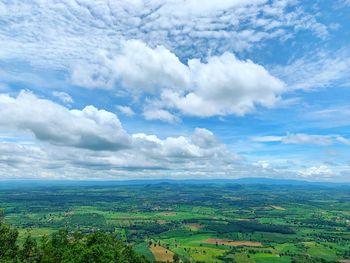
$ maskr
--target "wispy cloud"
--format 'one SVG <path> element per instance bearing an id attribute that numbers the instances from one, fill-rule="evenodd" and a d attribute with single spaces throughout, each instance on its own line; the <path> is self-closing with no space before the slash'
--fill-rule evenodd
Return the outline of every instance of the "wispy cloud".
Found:
<path id="1" fill-rule="evenodd" d="M 350 50 L 346 49 L 340 49 L 336 53 L 332 53 L 325 51 L 320 51 L 297 59 L 285 66 L 278 66 L 271 71 L 286 82 L 290 90 L 313 90 L 328 87 L 332 85 L 349 85 L 350 81 Z"/>
<path id="2" fill-rule="evenodd" d="M 65 92 L 59 91 L 56 91 L 52 92 L 52 94 L 53 96 L 58 98 L 59 100 L 65 104 L 70 104 L 74 102 L 73 98 L 67 93 Z"/>
<path id="3" fill-rule="evenodd" d="M 350 141 L 347 139 L 341 136 L 337 135 L 313 135 L 302 133 L 287 133 L 287 135 L 283 136 L 260 136 L 254 137 L 253 136 L 252 141 L 265 143 L 276 142 L 280 142 L 284 144 L 301 144 L 299 145 L 308 144 L 314 145 L 327 146 L 336 143 L 340 143 L 348 145 Z"/>
<path id="4" fill-rule="evenodd" d="M 329 128 L 342 127 L 350 126 L 350 107 L 346 106 L 337 106 L 339 107 L 325 108 L 318 110 L 309 112 L 304 115 L 304 119 L 305 119 L 316 126 L 319 127 Z"/>
<path id="5" fill-rule="evenodd" d="M 125 115 L 130 117 L 135 115 L 135 113 L 131 107 L 127 106 L 118 105 L 117 107 L 118 111 Z"/>

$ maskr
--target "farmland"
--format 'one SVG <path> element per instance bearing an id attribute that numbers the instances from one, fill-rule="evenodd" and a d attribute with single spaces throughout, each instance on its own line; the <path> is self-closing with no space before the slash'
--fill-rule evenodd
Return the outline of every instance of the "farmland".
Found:
<path id="1" fill-rule="evenodd" d="M 0 190 L 0 208 L 4 211 L 6 223 L 18 228 L 22 239 L 30 232 L 33 238 L 39 238 L 60 229 L 66 229 L 71 232 L 77 231 L 89 233 L 98 230 L 112 233 L 119 239 L 134 246 L 135 250 L 152 260 L 172 262 L 176 255 L 183 262 L 309 262 L 335 262 L 350 259 L 350 188 L 346 186 L 331 187 L 312 185 L 281 185 L 222 183 L 172 183 L 166 182 L 158 183 L 120 184 L 116 183 L 78 185 L 39 185 L 4 188 Z"/>

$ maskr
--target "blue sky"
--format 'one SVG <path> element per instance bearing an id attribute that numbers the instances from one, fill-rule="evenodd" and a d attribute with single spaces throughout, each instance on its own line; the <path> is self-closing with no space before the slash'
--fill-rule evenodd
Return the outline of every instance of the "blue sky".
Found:
<path id="1" fill-rule="evenodd" d="M 299 179 L 315 181 L 350 181 L 350 2 L 346 0 L 324 1 L 274 0 L 228 0 L 208 1 L 184 0 L 114 1 L 110 0 L 18 1 L 0 0 L 0 178 L 5 179 L 60 179 L 213 178 L 266 177 Z"/>

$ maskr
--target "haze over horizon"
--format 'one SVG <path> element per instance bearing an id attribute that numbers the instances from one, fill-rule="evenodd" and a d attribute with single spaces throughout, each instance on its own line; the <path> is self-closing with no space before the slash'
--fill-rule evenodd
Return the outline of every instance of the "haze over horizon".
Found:
<path id="1" fill-rule="evenodd" d="M 244 0 L 197 1 L 193 0 L 113 0 L 14 1 L 0 0 L 0 179 L 59 179 L 80 180 L 103 179 L 221 179 L 259 177 L 265 178 L 336 182 L 350 182 L 350 1 Z"/>

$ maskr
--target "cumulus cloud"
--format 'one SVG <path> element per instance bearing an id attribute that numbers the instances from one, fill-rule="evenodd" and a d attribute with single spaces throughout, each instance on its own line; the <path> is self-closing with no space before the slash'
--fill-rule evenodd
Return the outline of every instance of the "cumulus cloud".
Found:
<path id="1" fill-rule="evenodd" d="M 0 177 L 4 179 L 8 178 L 13 179 L 17 178 L 54 179 L 122 179 L 145 178 L 163 178 L 166 174 L 168 178 L 197 178 L 201 176 L 214 178 L 218 176 L 237 176 L 237 174 L 231 174 L 234 168 L 240 166 L 236 162 L 235 156 L 214 153 L 223 149 L 218 145 L 212 148 L 202 148 L 195 144 L 187 136 L 172 137 L 162 140 L 155 136 L 145 135 L 147 139 L 140 134 L 133 136 L 135 148 L 129 148 L 122 151 L 99 151 L 70 147 L 62 147 L 50 144 L 43 146 L 33 142 L 33 146 L 19 141 L 5 142 L 0 141 Z M 178 143 L 185 143 L 184 145 Z"/>
<path id="2" fill-rule="evenodd" d="M 170 122 L 175 120 L 169 110 L 175 110 L 185 115 L 205 117 L 234 114 L 241 115 L 254 111 L 256 106 L 273 107 L 279 99 L 280 94 L 285 90 L 284 83 L 269 73 L 263 66 L 256 64 L 250 60 L 241 60 L 231 53 L 227 52 L 219 56 L 210 56 L 203 62 L 198 59 L 190 59 L 186 64 L 182 63 L 176 55 L 162 46 L 152 48 L 137 40 L 124 41 L 121 52 L 111 57 L 106 55 L 101 66 L 102 72 L 79 72 L 79 78 L 81 85 L 89 83 L 91 79 L 95 79 L 94 84 L 100 83 L 100 79 L 103 79 L 101 88 L 110 87 L 119 83 L 128 95 L 143 94 L 150 95 L 145 103 L 148 104 L 144 113 L 145 119 L 158 119 Z M 77 78 L 77 72 L 73 70 L 73 79 Z M 108 80 L 103 77 L 105 70 L 108 74 Z"/>
<path id="3" fill-rule="evenodd" d="M 81 110 L 71 110 L 47 100 L 39 98 L 27 91 L 23 91 L 16 97 L 11 97 L 5 94 L 0 94 L 0 126 L 6 129 L 11 128 L 28 131 L 32 133 L 40 140 L 50 142 L 54 144 L 71 146 L 96 150 L 116 150 L 127 147 L 129 143 L 129 139 L 120 122 L 116 115 L 104 110 L 99 110 L 93 106 L 88 106 Z"/>
<path id="4" fill-rule="evenodd" d="M 131 147 L 125 148 L 118 151 L 100 151 L 72 146 L 64 147 L 60 144 L 45 141 L 44 145 L 40 140 L 20 136 L 16 137 L 0 137 L 0 178 L 4 178 L 69 179 L 99 179 L 164 178 L 165 174 L 167 178 L 233 178 L 246 177 L 305 178 L 309 180 L 327 180 L 331 178 L 342 181 L 349 180 L 344 173 L 349 165 L 320 165 L 313 161 L 309 161 L 310 167 L 305 168 L 304 162 L 288 159 L 281 160 L 274 158 L 259 159 L 250 163 L 235 154 L 210 131 L 203 128 L 196 128 L 192 134 L 162 138 L 144 133 L 130 134 Z"/>
<path id="5" fill-rule="evenodd" d="M 263 67 L 249 60 L 244 61 L 237 59 L 232 53 L 225 53 L 220 56 L 208 57 L 206 64 L 196 59 L 190 60 L 188 63 L 191 74 L 191 86 L 186 90 L 182 92 L 169 90 L 164 90 L 161 95 L 161 101 L 166 107 L 178 109 L 184 114 L 194 116 L 206 117 L 232 114 L 241 116 L 253 111 L 257 105 L 268 107 L 272 107 L 279 99 L 279 95 L 284 91 L 284 83 L 274 77 Z"/>
<path id="6" fill-rule="evenodd" d="M 223 146 L 209 130 L 198 127 L 190 137 L 169 137 L 163 140 L 154 135 L 147 135 L 142 133 L 134 134 L 128 134 L 123 128 L 121 123 L 116 115 L 110 112 L 104 110 L 100 110 L 90 105 L 81 110 L 74 109 L 70 110 L 47 99 L 41 99 L 30 92 L 26 91 L 21 91 L 17 97 L 12 97 L 6 94 L 0 94 L 0 126 L 5 129 L 12 129 L 20 131 L 28 131 L 32 133 L 36 139 L 59 146 L 69 146 L 77 148 L 83 148 L 91 150 L 126 150 L 132 148 L 139 149 L 146 145 L 145 152 L 152 149 L 156 151 L 160 150 L 160 155 L 184 157 L 188 156 L 199 157 L 204 156 L 213 150 L 223 150 Z"/>
<path id="7" fill-rule="evenodd" d="M 9 140 L 0 139 L 0 174 L 11 171 L 21 171 L 29 177 L 36 177 L 27 166 L 36 159 L 37 171 L 43 171 L 43 176 L 58 175 L 62 170 L 66 170 L 62 175 L 68 176 L 71 171 L 76 177 L 80 169 L 96 175 L 98 170 L 111 171 L 115 172 L 135 170 L 143 171 L 156 170 L 185 170 L 189 173 L 199 170 L 212 170 L 217 165 L 225 167 L 233 164 L 239 159 L 237 155 L 228 149 L 226 145 L 220 142 L 211 131 L 203 128 L 196 128 L 192 134 L 186 135 L 162 138 L 156 136 L 143 133 L 130 134 L 125 131 L 116 115 L 104 110 L 99 110 L 92 106 L 87 106 L 83 110 L 69 109 L 46 99 L 41 99 L 27 91 L 23 91 L 16 97 L 12 97 L 6 94 L 0 94 L 0 129 L 14 131 L 18 138 Z M 27 141 L 21 138 L 23 134 Z"/>
<path id="8" fill-rule="evenodd" d="M 176 137 L 168 137 L 163 140 L 154 135 L 147 135 L 142 133 L 134 134 L 132 135 L 136 148 L 148 154 L 151 154 L 154 158 L 158 158 L 162 157 L 176 159 L 186 159 L 191 162 L 194 158 L 200 159 L 209 158 L 213 161 L 213 159 L 220 160 L 231 160 L 231 162 L 237 159 L 237 156 L 232 153 L 230 153 L 224 144 L 220 143 L 213 133 L 206 129 L 202 128 L 196 128 L 191 136 L 187 137 L 182 136 Z"/>
<path id="9" fill-rule="evenodd" d="M 153 49 L 149 47 L 141 41 L 136 40 L 122 41 L 120 52 L 110 58 L 107 54 L 100 53 L 99 64 L 85 65 L 79 65 L 73 69 L 72 76 L 73 83 L 84 87 L 107 88 L 112 88 L 114 83 L 118 82 L 131 93 L 145 93 L 153 93 L 164 87 L 183 87 L 188 85 L 189 79 L 187 67 L 181 63 L 178 57 L 163 46 L 158 46 Z"/>

